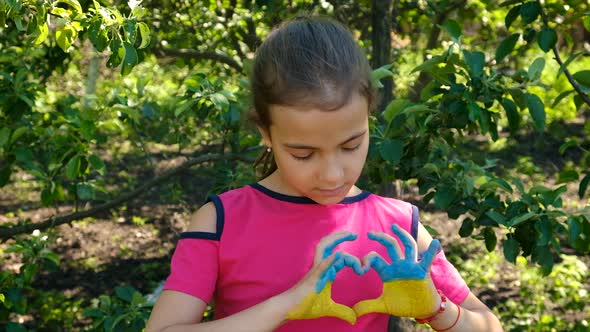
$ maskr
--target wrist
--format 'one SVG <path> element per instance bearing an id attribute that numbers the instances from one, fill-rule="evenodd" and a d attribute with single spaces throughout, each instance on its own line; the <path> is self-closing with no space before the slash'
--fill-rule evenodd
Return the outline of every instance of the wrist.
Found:
<path id="1" fill-rule="evenodd" d="M 434 312 L 430 315 L 423 317 L 416 317 L 415 320 L 419 323 L 423 324 L 427 324 L 431 322 L 436 319 L 438 315 L 443 313 L 446 309 L 447 305 L 447 298 L 441 291 L 437 289 L 437 292 L 439 295 L 440 300 L 438 306 L 436 307 Z"/>

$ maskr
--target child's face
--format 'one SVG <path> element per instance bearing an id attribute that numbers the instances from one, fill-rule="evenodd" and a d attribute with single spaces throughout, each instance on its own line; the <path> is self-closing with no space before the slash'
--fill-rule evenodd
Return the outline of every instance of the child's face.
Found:
<path id="1" fill-rule="evenodd" d="M 270 109 L 271 120 L 270 135 L 262 131 L 266 143 L 272 147 L 281 184 L 289 194 L 305 196 L 323 205 L 337 203 L 347 196 L 360 175 L 367 155 L 369 143 L 368 118 L 368 104 L 366 98 L 359 93 L 355 93 L 347 104 L 337 110 L 331 111 L 274 105 Z"/>

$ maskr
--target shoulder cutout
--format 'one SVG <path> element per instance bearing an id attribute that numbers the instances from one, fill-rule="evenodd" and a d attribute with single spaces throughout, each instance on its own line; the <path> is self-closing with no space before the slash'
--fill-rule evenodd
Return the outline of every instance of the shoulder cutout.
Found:
<path id="1" fill-rule="evenodd" d="M 190 223 L 186 231 L 189 232 L 198 232 L 215 233 L 217 232 L 217 228 L 216 224 L 217 216 L 216 208 L 213 202 L 208 202 L 191 215 L 190 219 Z"/>

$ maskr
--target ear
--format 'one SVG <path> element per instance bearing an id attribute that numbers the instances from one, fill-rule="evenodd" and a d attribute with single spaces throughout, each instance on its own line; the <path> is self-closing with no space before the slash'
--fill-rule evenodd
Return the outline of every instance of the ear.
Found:
<path id="1" fill-rule="evenodd" d="M 263 140 L 264 145 L 271 148 L 272 144 L 269 130 L 267 130 L 259 126 L 257 126 L 257 128 L 261 135 Z"/>

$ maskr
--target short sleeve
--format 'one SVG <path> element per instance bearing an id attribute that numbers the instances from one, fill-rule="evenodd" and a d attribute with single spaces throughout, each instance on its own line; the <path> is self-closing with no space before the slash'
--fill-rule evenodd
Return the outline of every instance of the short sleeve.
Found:
<path id="1" fill-rule="evenodd" d="M 191 237 L 191 232 L 184 233 L 179 240 L 171 261 L 171 271 L 163 287 L 164 290 L 174 290 L 194 296 L 202 300 L 207 303 L 212 299 L 215 288 L 218 275 L 218 256 L 219 242 L 215 239 L 209 239 L 201 237 Z"/>
<path id="2" fill-rule="evenodd" d="M 469 294 L 470 290 L 466 283 L 460 275 L 458 271 L 445 257 L 444 252 L 440 251 L 435 257 L 432 264 L 430 274 L 435 286 L 453 302 L 459 304 L 463 302 Z"/>
<path id="3" fill-rule="evenodd" d="M 470 290 L 466 283 L 460 275 L 458 271 L 447 259 L 443 251 L 442 250 L 437 253 L 432 263 L 430 273 L 434 284 L 448 298 L 454 303 L 459 304 L 463 302 L 469 294 Z M 417 241 L 419 224 L 419 211 L 417 207 L 412 205 L 412 221 L 410 231 L 412 237 Z M 423 253 L 422 253 L 419 258 L 420 260 Z"/>

